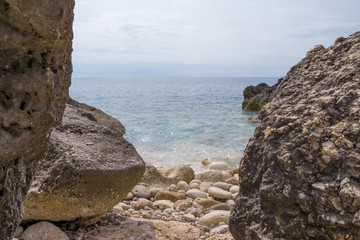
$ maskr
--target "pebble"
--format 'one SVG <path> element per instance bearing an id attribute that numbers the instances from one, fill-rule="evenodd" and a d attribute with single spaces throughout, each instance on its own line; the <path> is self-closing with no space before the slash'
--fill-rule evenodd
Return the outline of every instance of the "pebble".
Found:
<path id="1" fill-rule="evenodd" d="M 137 185 L 132 189 L 132 193 L 135 197 L 144 198 L 149 198 L 151 197 L 151 193 L 149 189 L 147 187 L 139 185 Z"/>
<path id="2" fill-rule="evenodd" d="M 220 188 L 224 190 L 229 190 L 233 185 L 228 183 L 222 182 L 217 182 L 212 186 Z"/>
<path id="3" fill-rule="evenodd" d="M 172 192 L 178 192 L 178 190 L 179 190 L 177 186 L 173 184 L 172 183 L 169 187 L 169 191 Z"/>
<path id="4" fill-rule="evenodd" d="M 218 225 L 221 222 L 225 222 L 227 225 L 229 222 L 230 211 L 216 210 L 215 210 L 203 216 L 199 219 L 199 223 L 202 224 L 210 226 L 214 224 L 214 225 Z"/>
<path id="5" fill-rule="evenodd" d="M 234 186 L 230 187 L 229 191 L 233 194 L 237 194 L 239 192 L 240 188 L 239 186 Z"/>
<path id="6" fill-rule="evenodd" d="M 191 189 L 186 192 L 186 196 L 194 199 L 197 198 L 207 198 L 208 194 L 198 189 Z"/>
<path id="7" fill-rule="evenodd" d="M 212 162 L 208 164 L 205 168 L 206 169 L 212 170 L 227 171 L 232 171 L 233 169 L 228 163 L 224 162 Z"/>
<path id="8" fill-rule="evenodd" d="M 204 192 L 208 192 L 208 189 L 214 184 L 210 182 L 203 182 L 199 185 L 199 189 Z"/>
<path id="9" fill-rule="evenodd" d="M 41 239 L 54 240 L 69 240 L 69 237 L 59 228 L 51 223 L 44 221 L 36 223 L 30 226 L 25 230 L 21 236 L 21 239 L 26 240 L 37 240 Z"/>
<path id="10" fill-rule="evenodd" d="M 167 208 L 173 208 L 174 204 L 174 203 L 168 200 L 158 200 L 154 202 L 153 201 L 153 206 L 154 208 L 159 210 L 163 210 Z"/>
<path id="11" fill-rule="evenodd" d="M 215 198 L 222 199 L 230 199 L 232 198 L 232 194 L 229 192 L 217 187 L 210 187 L 208 190 L 208 194 L 211 196 Z"/>
<path id="12" fill-rule="evenodd" d="M 230 211 L 231 209 L 231 208 L 228 204 L 224 203 L 220 203 L 220 204 L 215 205 L 210 208 L 212 210 L 221 210 Z"/>
<path id="13" fill-rule="evenodd" d="M 184 220 L 189 222 L 193 222 L 197 220 L 196 219 L 195 216 L 189 213 L 188 214 L 184 214 L 183 217 Z"/>
<path id="14" fill-rule="evenodd" d="M 177 184 L 177 186 L 180 192 L 180 190 L 186 191 L 185 192 L 189 190 L 190 188 L 189 184 L 184 181 L 179 181 Z"/>
<path id="15" fill-rule="evenodd" d="M 196 182 L 192 182 L 194 183 L 190 183 L 189 185 L 191 189 L 200 189 L 200 184 Z"/>

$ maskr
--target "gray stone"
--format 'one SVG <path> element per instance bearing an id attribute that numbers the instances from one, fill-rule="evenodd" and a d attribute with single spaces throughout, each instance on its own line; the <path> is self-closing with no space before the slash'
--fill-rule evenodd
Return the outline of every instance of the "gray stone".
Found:
<path id="1" fill-rule="evenodd" d="M 121 134 L 97 123 L 86 110 L 67 104 L 62 124 L 52 131 L 48 154 L 39 164 L 38 168 L 34 175 L 34 179 L 30 189 L 25 199 L 25 214 L 22 221 L 44 220 L 57 221 L 70 221 L 77 220 L 80 224 L 87 225 L 95 222 L 106 212 L 122 200 L 141 177 L 144 171 L 144 162 L 133 146 L 124 139 Z"/>
<path id="2" fill-rule="evenodd" d="M 151 193 L 149 189 L 146 187 L 141 185 L 137 185 L 132 189 L 131 193 L 132 192 L 135 197 L 144 198 L 149 198 L 151 197 Z"/>
<path id="3" fill-rule="evenodd" d="M 48 222 L 43 221 L 30 226 L 25 230 L 21 237 L 22 240 L 39 240 L 43 239 L 50 240 L 69 240 L 69 237 L 59 228 L 52 224 Z"/>
<path id="4" fill-rule="evenodd" d="M 229 192 L 217 187 L 210 187 L 208 190 L 208 194 L 212 197 L 220 199 L 224 199 L 225 200 L 230 199 L 232 198 L 232 194 Z"/>
<path id="5" fill-rule="evenodd" d="M 0 236 L 4 239 L 9 239 L 20 222 L 23 212 L 23 200 L 30 185 L 33 171 L 38 161 L 46 154 L 50 128 L 58 125 L 61 120 L 68 94 L 72 69 L 71 61 L 72 41 L 73 36 L 72 29 L 74 0 L 52 1 L 39 1 L 35 0 L 19 1 L 2 1 L 0 5 L 0 117 L 0 188 L 1 195 L 0 202 Z"/>
<path id="6" fill-rule="evenodd" d="M 194 199 L 197 198 L 207 198 L 208 194 L 197 189 L 191 189 L 186 192 L 186 196 Z"/>

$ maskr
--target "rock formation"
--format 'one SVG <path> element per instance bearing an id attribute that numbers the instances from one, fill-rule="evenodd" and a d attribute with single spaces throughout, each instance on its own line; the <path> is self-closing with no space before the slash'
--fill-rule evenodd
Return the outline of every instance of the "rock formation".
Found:
<path id="1" fill-rule="evenodd" d="M 95 222 L 107 211 L 120 202 L 140 179 L 144 173 L 145 165 L 142 159 L 133 146 L 125 140 L 119 132 L 114 131 L 99 123 L 98 119 L 107 119 L 110 127 L 122 125 L 116 120 L 101 112 L 84 105 L 71 101 L 78 106 L 85 106 L 85 110 L 67 103 L 61 125 L 54 129 L 51 134 L 48 154 L 39 164 L 38 168 L 34 175 L 34 179 L 25 201 L 25 213 L 23 221 L 41 220 L 60 221 L 71 221 L 75 220 L 81 224 L 88 225 Z"/>
<path id="2" fill-rule="evenodd" d="M 230 217 L 230 230 L 236 239 L 360 239 L 360 89 L 360 31 L 346 38 L 338 38 L 331 47 L 326 49 L 322 46 L 316 46 L 307 53 L 306 57 L 291 69 L 275 90 L 270 103 L 266 104 L 258 114 L 262 122 L 256 130 L 245 151 L 240 164 L 239 177 L 240 191 L 236 199 L 236 205 Z"/>
<path id="3" fill-rule="evenodd" d="M 46 151 L 49 134 L 49 128 L 58 124 L 61 119 L 68 95 L 68 90 L 72 68 L 71 63 L 73 10 L 74 0 L 51 1 L 47 0 L 36 1 L 32 0 L 0 0 L 0 147 L 0 233 L 1 239 L 9 239 L 19 223 L 23 210 L 23 200 L 30 184 L 33 169 L 36 164 L 43 156 Z"/>
<path id="4" fill-rule="evenodd" d="M 250 111 L 256 111 L 256 112 L 260 111 L 263 106 L 271 100 L 274 90 L 275 90 L 282 80 L 283 79 L 279 79 L 277 84 L 273 86 L 269 86 L 265 83 L 261 83 L 256 86 L 249 86 L 245 88 L 243 92 L 244 100 L 242 104 L 242 108 L 245 110 Z"/>

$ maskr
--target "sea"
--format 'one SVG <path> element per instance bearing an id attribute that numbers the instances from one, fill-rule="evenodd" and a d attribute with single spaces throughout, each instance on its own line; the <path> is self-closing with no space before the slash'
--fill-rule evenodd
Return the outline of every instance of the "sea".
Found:
<path id="1" fill-rule="evenodd" d="M 145 161 L 159 168 L 168 168 L 181 164 L 189 164 L 196 170 L 201 169 L 201 160 L 208 159 L 214 161 L 224 161 L 233 166 L 238 166 L 244 150 L 257 125 L 248 121 L 248 117 L 256 117 L 257 113 L 242 111 L 243 92 L 244 88 L 250 85 L 255 85 L 264 82 L 270 86 L 276 83 L 278 78 L 251 77 L 231 78 L 208 78 L 73 78 L 70 90 L 70 96 L 77 101 L 96 107 L 119 120 L 126 128 L 125 138 L 132 143 Z"/>

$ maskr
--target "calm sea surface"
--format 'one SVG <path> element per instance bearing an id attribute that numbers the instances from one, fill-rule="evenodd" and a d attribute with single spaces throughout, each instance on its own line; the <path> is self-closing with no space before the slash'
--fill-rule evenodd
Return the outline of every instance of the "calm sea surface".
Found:
<path id="1" fill-rule="evenodd" d="M 120 120 L 127 130 L 126 139 L 134 145 L 144 160 L 157 166 L 166 168 L 183 163 L 189 163 L 197 170 L 200 165 L 200 161 L 206 158 L 225 161 L 234 166 L 238 165 L 244 150 L 257 125 L 248 122 L 248 118 L 257 115 L 242 110 L 241 106 L 243 99 L 242 91 L 247 85 L 256 85 L 262 82 L 272 85 L 276 83 L 277 78 L 73 78 L 70 90 L 70 96 L 76 100 L 98 108 Z"/>

